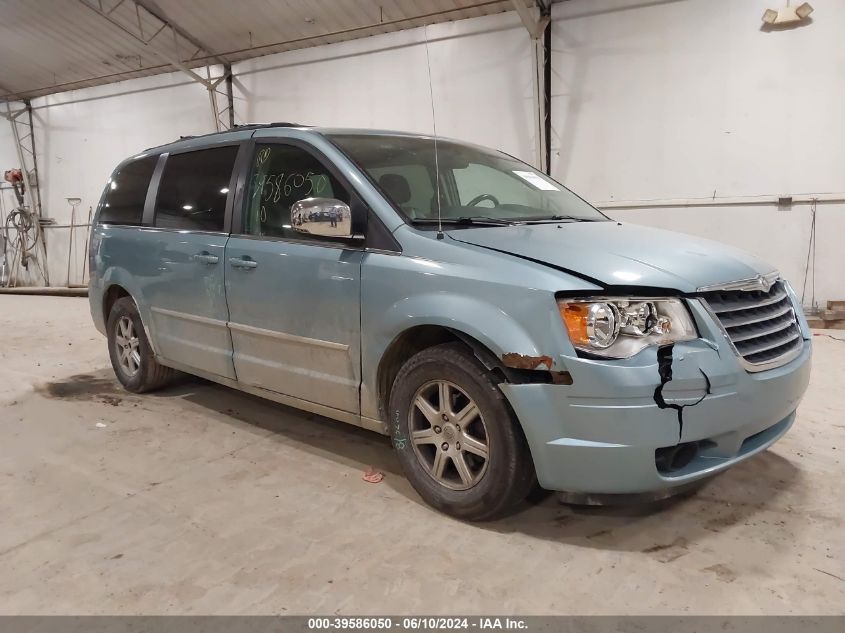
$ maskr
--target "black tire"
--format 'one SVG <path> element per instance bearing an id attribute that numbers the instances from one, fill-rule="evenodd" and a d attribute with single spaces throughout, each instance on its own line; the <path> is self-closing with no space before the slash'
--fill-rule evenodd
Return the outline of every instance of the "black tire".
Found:
<path id="1" fill-rule="evenodd" d="M 389 401 L 390 426 L 394 447 L 405 474 L 414 488 L 427 503 L 445 513 L 463 520 L 484 521 L 499 518 L 514 511 L 536 484 L 536 477 L 528 446 L 520 426 L 498 385 L 501 381 L 481 364 L 468 347 L 461 343 L 446 343 L 423 350 L 407 361 L 399 371 L 392 388 Z M 419 454 L 411 440 L 411 415 L 418 415 L 411 407 L 418 392 L 433 381 L 446 381 L 457 387 L 477 405 L 488 445 L 488 456 L 478 480 L 467 489 L 456 490 L 436 479 L 429 466 L 424 465 L 425 456 Z M 446 440 L 446 424 L 440 430 Z M 456 463 L 451 460 L 452 467 L 457 474 Z"/>
<path id="2" fill-rule="evenodd" d="M 176 373 L 173 369 L 160 365 L 156 360 L 147 338 L 141 319 L 134 301 L 129 297 L 122 297 L 115 302 L 111 309 L 107 323 L 107 335 L 109 354 L 112 366 L 117 378 L 127 391 L 138 393 L 142 393 L 161 388 L 170 382 Z M 118 323 L 124 318 L 128 318 L 132 323 L 134 332 L 138 339 L 137 348 L 140 360 L 136 371 L 131 374 L 122 366 L 119 357 L 117 338 Z"/>

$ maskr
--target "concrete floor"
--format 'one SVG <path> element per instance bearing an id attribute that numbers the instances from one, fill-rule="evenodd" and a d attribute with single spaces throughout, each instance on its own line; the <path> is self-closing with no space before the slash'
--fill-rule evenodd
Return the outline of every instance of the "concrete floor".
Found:
<path id="1" fill-rule="evenodd" d="M 112 376 L 104 340 L 92 327 L 85 298 L 0 296 L 0 614 L 278 613 L 653 614 L 845 613 L 845 468 L 845 341 L 817 335 L 813 379 L 794 429 L 776 447 L 714 480 L 695 495 L 660 508 L 603 510 L 564 507 L 550 496 L 508 520 L 486 525 L 462 524 L 426 508 L 401 475 L 386 438 L 192 379 L 156 395 L 136 396 L 122 391 Z M 362 482 L 361 473 L 371 464 L 387 473 L 380 484 Z"/>

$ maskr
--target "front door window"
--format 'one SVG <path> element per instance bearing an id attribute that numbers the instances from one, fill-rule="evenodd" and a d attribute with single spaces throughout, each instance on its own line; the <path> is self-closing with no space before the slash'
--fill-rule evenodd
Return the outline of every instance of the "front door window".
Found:
<path id="1" fill-rule="evenodd" d="M 315 222 L 322 222 L 337 230 L 338 235 L 348 234 L 351 220 L 346 212 L 346 217 L 338 217 L 337 213 L 327 212 L 317 212 L 291 215 L 291 207 L 294 203 L 310 198 L 328 198 L 340 200 L 348 205 L 350 201 L 349 193 L 320 161 L 304 149 L 292 145 L 276 144 L 258 144 L 254 153 L 246 206 L 245 233 L 254 236 L 310 239 L 307 233 L 295 231 L 292 225 Z"/>

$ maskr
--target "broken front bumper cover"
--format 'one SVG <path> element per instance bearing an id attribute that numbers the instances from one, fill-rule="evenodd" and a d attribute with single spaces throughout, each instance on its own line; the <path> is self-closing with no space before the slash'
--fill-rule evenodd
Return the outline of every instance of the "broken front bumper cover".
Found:
<path id="1" fill-rule="evenodd" d="M 728 345 L 717 345 L 718 333 L 701 327 L 702 338 L 672 346 L 672 378 L 661 387 L 660 365 L 667 361 L 659 356 L 659 348 L 650 348 L 630 359 L 612 362 L 567 357 L 566 369 L 572 374 L 572 385 L 536 384 L 501 384 L 501 388 L 521 423 L 528 440 L 540 484 L 546 489 L 571 492 L 620 494 L 649 492 L 680 486 L 711 476 L 761 451 L 777 441 L 792 425 L 798 405 L 809 383 L 811 343 L 805 339 L 799 356 L 781 367 L 758 373 L 748 373 Z M 688 444 L 695 452 L 690 461 L 675 469 L 659 468 L 659 450 Z"/>

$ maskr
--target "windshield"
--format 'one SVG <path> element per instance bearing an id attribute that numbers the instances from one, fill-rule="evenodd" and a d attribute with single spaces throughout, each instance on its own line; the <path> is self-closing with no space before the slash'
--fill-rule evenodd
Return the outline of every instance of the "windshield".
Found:
<path id="1" fill-rule="evenodd" d="M 602 221 L 608 219 L 582 199 L 541 172 L 526 164 L 502 153 L 471 145 L 437 139 L 437 163 L 439 167 L 441 214 L 443 222 L 484 223 L 562 221 Z M 330 134 L 330 138 L 377 183 L 384 193 L 409 220 L 420 223 L 436 222 L 438 217 L 436 167 L 433 138 L 375 134 Z"/>

